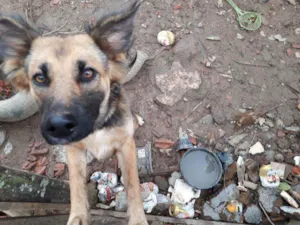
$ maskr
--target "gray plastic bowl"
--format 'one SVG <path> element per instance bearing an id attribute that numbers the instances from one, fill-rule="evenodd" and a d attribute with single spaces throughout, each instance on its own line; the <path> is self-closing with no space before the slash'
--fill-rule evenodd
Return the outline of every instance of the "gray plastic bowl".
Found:
<path id="1" fill-rule="evenodd" d="M 223 171 L 221 162 L 217 156 L 213 153 L 205 149 L 199 148 L 195 148 L 187 151 L 183 156 L 180 162 L 180 167 L 181 173 L 184 179 L 188 184 L 194 188 L 199 189 L 208 189 L 214 187 L 220 180 L 222 176 Z"/>

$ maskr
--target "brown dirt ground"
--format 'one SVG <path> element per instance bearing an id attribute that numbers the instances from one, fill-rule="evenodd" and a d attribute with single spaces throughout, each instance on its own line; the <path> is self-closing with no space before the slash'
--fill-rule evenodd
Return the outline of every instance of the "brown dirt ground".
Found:
<path id="1" fill-rule="evenodd" d="M 300 35 L 295 35 L 295 29 L 300 26 L 300 1 L 294 6 L 283 0 L 271 0 L 266 3 L 262 0 L 247 1 L 243 0 L 235 0 L 241 8 L 249 11 L 253 10 L 261 13 L 264 18 L 262 27 L 257 31 L 250 32 L 243 30 L 238 26 L 235 13 L 225 0 L 223 8 L 218 8 L 218 1 L 148 0 L 143 3 L 137 16 L 135 34 L 136 41 L 133 47 L 146 52 L 151 55 L 162 48 L 157 42 L 156 35 L 161 30 L 172 30 L 176 35 L 176 44 L 172 48 L 164 50 L 153 60 L 149 61 L 145 64 L 137 77 L 125 86 L 134 111 L 142 116 L 146 124 L 138 130 L 135 137 L 138 146 L 142 146 L 148 141 L 153 141 L 162 137 L 176 140 L 179 126 L 193 130 L 201 140 L 201 144 L 206 145 L 210 133 L 216 133 L 217 142 L 224 143 L 218 136 L 218 128 L 226 131 L 226 138 L 243 130 L 237 130 L 232 122 L 239 113 L 240 109 L 252 107 L 255 111 L 261 113 L 283 102 L 284 105 L 272 111 L 276 118 L 281 118 L 285 125 L 300 126 L 300 114 L 296 107 L 295 97 L 282 83 L 288 83 L 300 90 L 300 60 L 293 55 L 287 56 L 287 50 L 293 43 L 300 43 Z M 48 32 L 59 29 L 68 32 L 82 30 L 83 21 L 98 15 L 107 10 L 118 8 L 124 1 L 93 0 L 89 1 L 73 0 L 60 0 L 61 4 L 57 5 L 52 5 L 50 0 L 0 0 L 0 11 L 20 13 Z M 188 91 L 185 95 L 186 101 L 182 100 L 172 107 L 164 106 L 156 103 L 155 98 L 160 92 L 155 83 L 155 74 L 168 71 L 173 61 L 179 61 L 188 70 L 192 71 L 196 70 L 201 74 L 202 82 L 201 87 L 197 90 Z M 13 152 L 1 159 L 1 164 L 18 168 L 24 163 L 29 144 L 34 140 L 38 141 L 42 140 L 39 130 L 39 115 L 35 115 L 24 121 L 16 123 L 1 123 L 0 126 L 7 131 L 8 140 L 13 144 Z M 155 171 L 161 171 L 178 163 L 176 155 L 173 151 L 169 157 L 153 148 L 153 165 Z M 260 141 L 264 144 L 271 144 L 274 151 L 278 151 L 279 147 L 275 144 L 275 140 L 269 140 L 263 132 L 250 127 L 244 130 L 249 133 L 249 142 L 256 131 L 255 139 Z M 212 114 L 215 122 L 213 125 L 199 125 L 198 120 L 208 114 Z M 279 34 L 288 39 L 285 43 L 269 40 L 267 36 Z M 207 58 L 216 55 L 216 60 L 208 69 L 203 63 Z M 201 101 L 201 106 L 184 121 L 180 122 Z M 221 41 L 210 41 L 205 38 L 212 35 L 220 36 Z M 177 4 L 182 4 L 182 8 L 178 10 L 173 9 Z M 236 38 L 238 32 L 245 38 L 241 40 Z M 234 62 L 251 62 L 251 66 Z M 231 75 L 233 79 L 222 76 L 220 74 Z M 226 10 L 224 15 L 217 15 L 222 10 Z M 96 164 L 91 170 L 102 167 Z M 203 27 L 198 27 L 199 22 L 203 22 Z M 52 174 L 50 166 L 47 174 Z M 292 142 L 296 142 L 295 138 L 290 140 Z M 266 36 L 261 35 L 262 30 Z M 188 3 L 193 3 L 190 8 Z M 268 132 L 274 134 L 274 130 Z"/>

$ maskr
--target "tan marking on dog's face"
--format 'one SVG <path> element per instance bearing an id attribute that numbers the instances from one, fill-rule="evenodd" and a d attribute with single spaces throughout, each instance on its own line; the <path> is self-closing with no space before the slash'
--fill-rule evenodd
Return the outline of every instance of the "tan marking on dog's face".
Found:
<path id="1" fill-rule="evenodd" d="M 28 73 L 31 93 L 35 96 L 42 102 L 44 98 L 51 96 L 55 99 L 59 99 L 64 104 L 70 105 L 73 96 L 80 96 L 83 92 L 98 91 L 102 91 L 105 93 L 109 93 L 110 79 L 105 67 L 108 62 L 104 53 L 97 47 L 92 39 L 87 35 L 74 35 L 76 36 L 58 37 L 41 37 L 36 39 L 33 43 L 27 63 L 27 71 Z M 94 79 L 87 83 L 78 82 L 78 76 L 80 76 L 78 68 L 78 61 L 83 61 L 86 63 L 85 67 L 93 68 L 97 73 Z M 40 68 L 43 65 L 47 65 L 47 75 L 50 80 L 49 86 L 39 86 L 34 83 L 33 80 L 34 75 L 42 72 Z"/>

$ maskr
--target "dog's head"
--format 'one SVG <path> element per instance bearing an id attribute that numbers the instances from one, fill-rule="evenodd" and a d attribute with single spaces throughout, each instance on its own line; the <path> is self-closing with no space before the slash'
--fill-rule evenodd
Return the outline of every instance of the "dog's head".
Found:
<path id="1" fill-rule="evenodd" d="M 17 88 L 28 90 L 39 102 L 42 115 L 41 130 L 44 137 L 50 144 L 65 144 L 81 140 L 93 131 L 96 120 L 104 120 L 109 106 L 109 101 L 120 93 L 120 87 L 119 82 L 125 72 L 122 64 L 132 43 L 133 23 L 135 14 L 141 2 L 137 1 L 132 4 L 127 9 L 104 16 L 92 27 L 85 34 L 81 34 L 62 37 L 52 36 L 47 37 L 43 36 L 29 23 L 19 16 L 7 16 L 0 14 L 0 60 L 4 61 L 3 71 Z"/>

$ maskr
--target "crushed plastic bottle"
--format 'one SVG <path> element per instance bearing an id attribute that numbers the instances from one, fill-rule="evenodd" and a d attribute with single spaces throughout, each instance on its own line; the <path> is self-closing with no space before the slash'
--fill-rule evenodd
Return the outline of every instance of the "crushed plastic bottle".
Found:
<path id="1" fill-rule="evenodd" d="M 107 173 L 105 172 L 103 173 L 99 171 L 95 172 L 94 172 L 90 178 L 93 182 L 96 182 L 101 185 L 106 185 L 110 187 L 110 188 L 114 188 L 118 183 L 118 178 L 116 174 L 112 173 Z"/>

